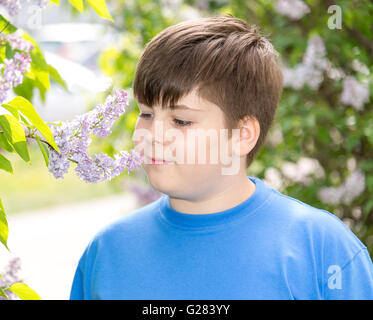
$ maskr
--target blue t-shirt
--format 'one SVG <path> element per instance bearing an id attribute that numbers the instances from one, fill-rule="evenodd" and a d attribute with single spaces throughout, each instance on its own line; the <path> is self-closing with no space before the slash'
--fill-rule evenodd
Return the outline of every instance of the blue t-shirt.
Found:
<path id="1" fill-rule="evenodd" d="M 73 281 L 70 299 L 122 299 L 126 300 L 165 299 L 177 300 L 184 299 L 232 300 L 261 299 L 373 299 L 373 264 L 366 247 L 339 218 L 327 211 L 316 208 L 281 193 L 267 185 L 260 178 L 248 176 L 256 185 L 256 190 L 247 200 L 228 210 L 207 214 L 189 214 L 176 211 L 170 206 L 169 197 L 165 194 L 156 201 L 125 215 L 117 221 L 104 228 L 91 240 L 80 259 Z"/>

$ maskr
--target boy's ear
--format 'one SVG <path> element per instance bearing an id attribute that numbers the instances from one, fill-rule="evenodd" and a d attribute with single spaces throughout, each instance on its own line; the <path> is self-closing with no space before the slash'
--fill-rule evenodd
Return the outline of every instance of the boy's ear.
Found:
<path id="1" fill-rule="evenodd" d="M 246 156 L 255 146 L 259 137 L 260 133 L 260 125 L 258 121 L 255 117 L 246 116 L 239 121 L 239 127 L 240 133 L 236 137 L 236 141 L 232 141 L 234 144 L 233 150 L 235 155 L 239 157 Z"/>

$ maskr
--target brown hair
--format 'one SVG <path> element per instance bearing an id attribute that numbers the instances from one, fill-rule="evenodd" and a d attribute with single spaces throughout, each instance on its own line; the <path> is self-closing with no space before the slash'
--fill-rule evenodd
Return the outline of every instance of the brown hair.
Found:
<path id="1" fill-rule="evenodd" d="M 283 75 L 278 63 L 279 55 L 267 38 L 261 35 L 256 25 L 249 25 L 244 21 L 229 14 L 223 16 L 194 19 L 185 21 L 169 27 L 158 34 L 147 44 L 138 63 L 133 84 L 133 93 L 137 101 L 150 107 L 159 103 L 163 108 L 177 104 L 178 100 L 195 88 L 199 96 L 217 105 L 225 115 L 225 121 L 231 138 L 231 129 L 236 128 L 238 121 L 246 116 L 256 117 L 260 125 L 260 135 L 255 146 L 247 156 L 246 167 L 250 165 L 259 149 L 263 144 L 274 117 L 281 94 L 283 82 Z"/>

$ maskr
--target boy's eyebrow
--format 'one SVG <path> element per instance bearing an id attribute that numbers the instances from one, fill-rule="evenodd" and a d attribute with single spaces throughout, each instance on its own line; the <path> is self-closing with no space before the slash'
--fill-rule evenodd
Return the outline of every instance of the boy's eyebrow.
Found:
<path id="1" fill-rule="evenodd" d="M 177 105 L 173 105 L 167 106 L 172 110 L 182 109 L 185 110 L 200 111 L 204 111 L 201 109 L 192 108 L 186 105 L 180 104 L 175 104 Z M 145 105 L 143 105 L 147 108 L 151 108 L 149 107 Z"/>
<path id="2" fill-rule="evenodd" d="M 184 105 L 180 104 L 182 105 L 174 105 L 168 106 L 173 110 L 178 109 L 182 109 L 196 111 L 202 111 L 201 109 L 197 109 L 189 107 L 189 106 Z"/>

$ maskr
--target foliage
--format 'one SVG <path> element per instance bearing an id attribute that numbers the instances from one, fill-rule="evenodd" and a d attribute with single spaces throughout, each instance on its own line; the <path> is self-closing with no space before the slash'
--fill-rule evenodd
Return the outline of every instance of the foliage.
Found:
<path id="1" fill-rule="evenodd" d="M 50 80 L 52 79 L 67 90 L 66 84 L 55 68 L 47 63 L 36 41 L 27 33 L 23 31 L 21 37 L 17 31 L 17 27 L 11 24 L 4 16 L 0 15 L 1 45 L 0 49 L 1 77 L 1 90 L 13 89 L 17 96 L 9 102 L 4 103 L 0 106 L 11 114 L 0 114 L 0 146 L 8 153 L 15 153 L 27 163 L 31 164 L 26 138 L 35 139 L 44 158 L 47 168 L 49 163 L 49 153 L 48 146 L 55 152 L 60 152 L 51 130 L 36 111 L 31 101 L 34 89 L 38 89 L 42 100 L 45 101 L 45 92 L 50 89 Z M 16 282 L 0 289 L 0 296 L 7 298 L 6 291 L 14 293 L 21 299 L 40 299 L 39 295 L 24 283 Z M 9 250 L 7 242 L 8 236 L 8 226 L 5 209 L 0 198 L 0 242 Z M 113 21 L 111 16 L 107 9 L 105 0 L 93 1 L 87 0 L 88 4 L 103 18 Z M 13 175 L 13 168 L 11 162 L 5 155 L 0 154 L 0 169 Z M 84 11 L 83 0 L 69 0 L 73 7 L 80 11 Z M 20 2 L 14 8 L 8 1 L 5 5 L 11 15 L 17 14 L 20 7 Z M 59 0 L 51 0 L 55 4 L 59 5 Z M 6 96 L 1 95 L 1 103 Z M 44 3 L 40 6 L 44 8 Z"/>

